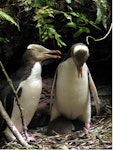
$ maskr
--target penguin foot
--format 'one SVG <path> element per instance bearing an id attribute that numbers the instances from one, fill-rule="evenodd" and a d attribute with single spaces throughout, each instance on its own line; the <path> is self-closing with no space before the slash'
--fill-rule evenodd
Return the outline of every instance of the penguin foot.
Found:
<path id="1" fill-rule="evenodd" d="M 36 140 L 35 139 L 35 138 L 31 136 L 30 137 L 28 133 L 27 136 L 27 138 L 23 133 L 22 136 L 24 139 L 24 140 L 28 142 Z"/>
<path id="2" fill-rule="evenodd" d="M 37 133 L 33 133 L 35 134 L 29 134 L 26 140 L 25 135 L 24 137 L 23 135 L 23 137 L 26 141 L 27 139 L 27 142 L 31 142 L 36 141 L 36 137 L 38 137 L 42 135 L 43 134 Z"/>
<path id="3" fill-rule="evenodd" d="M 85 123 L 85 127 L 88 131 L 90 128 L 90 123 Z"/>
<path id="4" fill-rule="evenodd" d="M 27 142 L 32 142 L 37 140 L 33 137 L 28 137 L 27 140 Z"/>

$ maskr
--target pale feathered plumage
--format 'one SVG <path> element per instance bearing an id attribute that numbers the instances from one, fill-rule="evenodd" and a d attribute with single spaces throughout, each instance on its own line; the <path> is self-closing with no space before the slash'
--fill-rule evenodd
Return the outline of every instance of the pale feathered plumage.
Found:
<path id="1" fill-rule="evenodd" d="M 99 113 L 99 100 L 97 91 L 86 63 L 85 63 L 89 56 L 89 50 L 87 46 L 81 43 L 77 43 L 79 44 L 74 44 L 71 48 L 70 57 L 69 57 L 59 64 L 58 68 L 57 68 L 53 83 L 51 95 L 51 98 L 53 97 L 53 93 L 55 98 L 54 100 L 51 99 L 51 121 L 58 117 L 58 116 L 62 114 L 63 115 L 70 119 L 75 119 L 77 118 L 84 122 L 87 129 L 90 128 L 91 114 L 91 101 L 90 90 L 91 90 L 96 106 L 97 113 Z"/>

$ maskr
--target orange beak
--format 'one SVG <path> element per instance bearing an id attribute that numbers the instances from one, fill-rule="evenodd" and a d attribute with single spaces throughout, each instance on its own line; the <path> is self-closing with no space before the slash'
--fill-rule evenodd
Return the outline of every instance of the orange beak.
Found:
<path id="1" fill-rule="evenodd" d="M 57 58 L 55 59 L 61 58 L 60 54 L 61 56 L 61 52 L 58 50 L 48 50 L 48 51 L 44 53 L 46 55 L 50 57 L 51 58 Z"/>
<path id="2" fill-rule="evenodd" d="M 81 77 L 82 79 L 82 67 L 77 67 L 78 74 L 78 78 L 80 78 Z"/>

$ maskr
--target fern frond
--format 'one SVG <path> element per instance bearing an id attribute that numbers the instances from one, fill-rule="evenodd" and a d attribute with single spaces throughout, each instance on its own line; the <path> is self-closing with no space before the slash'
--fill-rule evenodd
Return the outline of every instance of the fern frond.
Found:
<path id="1" fill-rule="evenodd" d="M 19 26 L 13 18 L 9 15 L 1 10 L 0 11 L 0 19 L 9 21 L 11 23 L 15 25 L 18 29 L 20 32 L 20 27 Z"/>

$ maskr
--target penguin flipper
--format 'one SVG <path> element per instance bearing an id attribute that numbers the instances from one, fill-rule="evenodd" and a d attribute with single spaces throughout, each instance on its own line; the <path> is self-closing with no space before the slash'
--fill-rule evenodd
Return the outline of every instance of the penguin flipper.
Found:
<path id="1" fill-rule="evenodd" d="M 14 98 L 13 95 L 14 97 L 12 90 L 11 92 L 10 88 L 8 88 L 9 92 L 6 91 L 5 93 L 3 89 L 2 93 L 3 92 L 1 95 L 0 99 L 2 103 L 2 104 L 9 116 L 11 118 L 12 111 L 13 107 Z M 6 129 L 7 125 L 5 121 L 1 116 L 0 119 L 0 129 L 3 131 Z"/>
<path id="2" fill-rule="evenodd" d="M 60 116 L 60 113 L 57 108 L 55 100 L 56 100 L 55 90 L 56 86 L 57 74 L 57 69 L 56 72 L 54 76 L 52 87 L 51 91 L 50 104 L 50 113 L 51 113 L 50 117 L 50 121 L 53 121 L 55 119 L 59 116 Z M 53 98 L 53 96 L 54 96 L 54 97 Z"/>
<path id="3" fill-rule="evenodd" d="M 0 90 L 1 93 L 0 98 L 0 99 L 4 107 L 10 118 L 11 118 L 12 113 L 14 104 L 15 96 L 14 92 L 12 90 L 9 85 L 6 85 L 5 87 Z M 3 118 L 0 116 L 0 129 L 2 130 L 6 130 L 4 129 L 8 126 L 7 125 Z M 16 90 L 18 97 L 20 97 L 22 90 L 23 89 L 19 88 Z M 17 85 L 14 85 L 15 89 L 17 88 Z"/>
<path id="4" fill-rule="evenodd" d="M 88 74 L 89 86 L 93 96 L 96 107 L 96 111 L 98 115 L 100 112 L 100 99 L 99 99 L 97 90 L 95 84 L 93 80 L 90 72 L 88 72 Z"/>
<path id="5" fill-rule="evenodd" d="M 52 110 L 53 100 L 54 91 L 56 84 L 57 74 L 57 70 L 56 73 L 55 73 L 52 86 L 50 98 L 50 112 Z"/>

